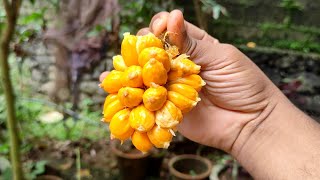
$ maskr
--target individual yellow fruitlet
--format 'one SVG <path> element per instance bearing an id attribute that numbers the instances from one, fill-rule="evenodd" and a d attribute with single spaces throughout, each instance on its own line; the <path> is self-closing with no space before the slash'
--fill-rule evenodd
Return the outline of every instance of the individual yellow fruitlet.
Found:
<path id="1" fill-rule="evenodd" d="M 121 103 L 125 106 L 131 108 L 139 105 L 142 101 L 142 97 L 144 93 L 144 90 L 139 88 L 125 87 L 124 87 L 120 89 L 118 93 L 118 97 Z"/>
<path id="2" fill-rule="evenodd" d="M 183 77 L 184 73 L 182 69 L 178 69 L 176 70 L 170 70 L 168 74 L 168 79 L 169 83 L 171 81 L 173 81 L 179 78 Z"/>
<path id="3" fill-rule="evenodd" d="M 162 86 L 157 85 L 153 83 L 150 88 L 147 89 L 142 96 L 144 105 L 147 109 L 151 111 L 155 111 L 159 109 L 163 106 L 167 99 L 167 89 Z"/>
<path id="4" fill-rule="evenodd" d="M 155 117 L 154 112 L 147 110 L 143 104 L 142 104 L 132 110 L 130 114 L 130 123 L 131 127 L 141 132 L 146 132 L 148 131 L 154 126 L 155 122 Z"/>
<path id="5" fill-rule="evenodd" d="M 153 145 L 150 141 L 147 135 L 148 134 L 144 132 L 134 131 L 134 132 L 131 137 L 132 142 L 135 147 L 139 150 L 144 153 L 148 152 L 153 146 Z"/>
<path id="6" fill-rule="evenodd" d="M 100 85 L 100 87 L 104 89 L 107 92 L 111 94 L 114 93 L 118 92 L 118 91 L 122 86 L 122 78 L 123 72 L 115 70 L 112 70 L 104 79 Z"/>
<path id="7" fill-rule="evenodd" d="M 167 100 L 163 107 L 155 113 L 155 120 L 157 125 L 163 128 L 173 128 L 182 121 L 183 117 L 181 110 L 178 108 L 171 102 Z"/>
<path id="8" fill-rule="evenodd" d="M 188 76 L 180 78 L 179 78 L 175 80 L 168 82 L 171 84 L 179 83 L 184 84 L 191 86 L 197 91 L 199 92 L 201 90 L 202 86 L 204 86 L 206 84 L 199 75 L 193 74 Z"/>
<path id="9" fill-rule="evenodd" d="M 142 72 L 143 82 L 146 86 L 150 87 L 151 85 L 151 83 L 156 83 L 154 84 L 162 85 L 166 84 L 167 80 L 167 74 L 166 70 L 163 65 L 163 64 L 158 61 L 154 59 L 150 59 L 143 67 Z"/>
<path id="10" fill-rule="evenodd" d="M 153 34 L 151 33 L 148 34 L 143 36 L 137 36 L 136 49 L 136 51 L 139 55 L 143 49 L 150 47 L 154 47 L 163 48 L 163 44 L 162 41 Z"/>
<path id="11" fill-rule="evenodd" d="M 185 84 L 181 84 L 177 83 L 178 84 L 172 84 L 167 87 L 168 91 L 173 91 L 178 93 L 188 98 L 193 101 L 200 101 L 200 99 L 198 95 L 198 93 L 194 88 L 190 86 Z"/>
<path id="12" fill-rule="evenodd" d="M 129 138 L 130 138 L 134 131 L 134 129 L 130 126 L 129 122 L 130 110 L 128 109 L 123 109 L 115 114 L 112 119 L 109 126 L 112 137 L 116 138 L 123 141 Z"/>
<path id="13" fill-rule="evenodd" d="M 150 48 L 146 48 L 140 52 L 138 60 L 141 67 L 143 67 L 150 59 L 154 59 L 162 63 L 167 72 L 170 70 L 170 66 L 171 66 L 169 57 L 165 50 L 161 48 L 155 47 L 148 47 Z"/>
<path id="14" fill-rule="evenodd" d="M 121 103 L 119 99 L 117 97 L 117 99 L 113 101 L 106 106 L 104 107 L 103 114 L 104 115 L 103 120 L 105 122 L 110 122 L 110 121 L 115 114 L 119 111 L 125 108 L 125 106 Z"/>
<path id="15" fill-rule="evenodd" d="M 120 71 L 124 71 L 128 68 L 125 63 L 122 56 L 120 55 L 115 55 L 117 56 L 113 56 L 113 66 L 116 70 Z"/>
<path id="16" fill-rule="evenodd" d="M 103 109 L 107 109 L 106 108 L 109 104 L 117 99 L 117 94 L 109 94 L 105 99 Z"/>
<path id="17" fill-rule="evenodd" d="M 170 133 L 170 129 L 162 128 L 156 125 L 151 130 L 147 132 L 147 134 L 151 142 L 155 147 L 159 148 L 163 148 L 167 149 L 169 146 L 173 136 L 171 132 Z"/>
<path id="18" fill-rule="evenodd" d="M 123 86 L 134 87 L 143 87 L 142 70 L 143 69 L 139 66 L 131 66 L 127 68 L 124 73 L 123 76 L 122 82 Z"/>
<path id="19" fill-rule="evenodd" d="M 184 76 L 194 74 L 198 74 L 200 72 L 201 66 L 197 65 L 192 61 L 188 59 L 178 59 L 178 58 L 171 61 L 171 69 L 174 70 L 180 69 L 184 72 L 183 73 Z"/>
<path id="20" fill-rule="evenodd" d="M 169 100 L 183 112 L 181 113 L 185 113 L 190 111 L 197 103 L 197 101 L 193 101 L 182 95 L 176 92 L 172 91 L 168 91 L 168 100 Z"/>
<path id="21" fill-rule="evenodd" d="M 136 50 L 137 37 L 133 35 L 130 35 L 130 33 L 124 33 L 124 38 L 121 45 L 121 54 L 123 58 L 125 63 L 128 67 L 134 65 L 139 65 L 138 60 L 138 54 Z"/>

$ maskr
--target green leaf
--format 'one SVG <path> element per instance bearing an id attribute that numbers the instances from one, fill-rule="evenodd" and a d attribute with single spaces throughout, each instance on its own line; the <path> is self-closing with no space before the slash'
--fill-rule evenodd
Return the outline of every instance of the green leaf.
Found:
<path id="1" fill-rule="evenodd" d="M 45 10 L 42 9 L 40 12 L 36 12 L 29 14 L 31 15 L 24 16 L 19 20 L 19 24 L 22 25 L 27 25 L 31 23 L 37 22 L 38 21 L 42 21 L 43 19 L 44 14 Z"/>

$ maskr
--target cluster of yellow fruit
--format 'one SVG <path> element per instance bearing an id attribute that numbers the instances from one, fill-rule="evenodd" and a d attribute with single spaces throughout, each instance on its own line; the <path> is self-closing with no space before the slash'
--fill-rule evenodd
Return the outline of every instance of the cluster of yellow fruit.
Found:
<path id="1" fill-rule="evenodd" d="M 205 84 L 201 77 L 197 75 L 200 71 L 200 67 L 190 60 L 187 55 L 183 54 L 179 55 L 176 47 L 170 45 L 165 47 L 166 43 L 151 33 L 144 36 L 135 36 L 125 32 L 121 47 L 121 55 L 117 55 L 113 57 L 113 65 L 115 69 L 110 72 L 100 85 L 109 94 L 106 98 L 103 111 L 103 122 L 110 122 L 110 126 L 111 138 L 116 138 L 122 141 L 131 138 L 133 145 L 142 152 L 146 152 L 154 146 L 158 148 L 168 148 L 173 137 L 175 128 L 183 120 L 183 113 L 189 112 L 200 100 L 198 93 Z"/>

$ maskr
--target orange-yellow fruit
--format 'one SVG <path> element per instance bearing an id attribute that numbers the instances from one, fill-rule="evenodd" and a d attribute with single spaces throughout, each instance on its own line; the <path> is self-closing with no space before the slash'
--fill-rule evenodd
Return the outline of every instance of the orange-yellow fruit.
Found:
<path id="1" fill-rule="evenodd" d="M 188 59 L 181 59 L 177 58 L 171 61 L 171 68 L 172 70 L 176 70 L 181 69 L 183 72 L 183 76 L 191 75 L 192 74 L 198 74 L 200 72 L 201 66 L 197 65 L 192 61 Z"/>
<path id="2" fill-rule="evenodd" d="M 188 85 L 184 84 L 172 84 L 168 86 L 168 91 L 173 91 L 178 93 L 188 98 L 193 101 L 200 101 L 200 99 L 198 95 L 198 92 L 192 87 Z"/>
<path id="3" fill-rule="evenodd" d="M 130 123 L 131 127 L 141 132 L 146 132 L 148 131 L 154 126 L 155 122 L 155 117 L 154 112 L 152 112 L 145 108 L 144 105 L 139 105 L 139 106 L 133 109 L 130 114 Z"/>
<path id="4" fill-rule="evenodd" d="M 115 114 L 119 111 L 125 108 L 125 106 L 120 102 L 118 98 L 117 98 L 106 106 L 104 107 L 103 114 L 104 115 L 103 120 L 105 122 L 110 122 L 110 121 Z"/>
<path id="5" fill-rule="evenodd" d="M 181 110 L 178 108 L 171 102 L 167 100 L 165 104 L 160 110 L 156 111 L 155 116 L 155 120 L 157 125 L 163 128 L 173 128 L 182 121 L 183 118 Z"/>
<path id="6" fill-rule="evenodd" d="M 170 70 L 170 66 L 171 66 L 170 62 L 169 57 L 165 50 L 161 48 L 155 47 L 148 47 L 150 48 L 146 48 L 140 52 L 138 60 L 141 67 L 143 67 L 150 59 L 154 59 L 162 63 L 167 72 Z"/>
<path id="7" fill-rule="evenodd" d="M 122 86 L 122 78 L 123 72 L 115 70 L 112 70 L 104 79 L 100 85 L 100 87 L 104 89 L 107 92 L 111 94 L 114 93 L 118 92 L 118 91 Z"/>
<path id="8" fill-rule="evenodd" d="M 128 109 L 123 109 L 115 114 L 112 119 L 109 126 L 112 136 L 123 141 L 124 140 L 128 139 L 133 134 L 134 130 L 130 125 L 129 122 L 130 110 Z"/>
<path id="9" fill-rule="evenodd" d="M 153 34 L 151 33 L 148 34 L 143 36 L 137 36 L 136 49 L 136 51 L 139 55 L 143 49 L 150 47 L 154 47 L 163 48 L 163 44 L 162 41 Z"/>
<path id="10" fill-rule="evenodd" d="M 124 33 L 124 38 L 121 45 L 121 54 L 123 58 L 126 65 L 129 66 L 135 65 L 139 65 L 138 60 L 138 54 L 136 50 L 137 37 L 133 35 L 130 35 L 130 33 Z"/>
<path id="11" fill-rule="evenodd" d="M 169 129 L 162 128 L 158 126 L 154 126 L 151 130 L 147 132 L 147 134 L 150 140 L 155 147 L 159 148 L 163 148 L 167 149 L 169 146 L 173 136 Z"/>
<path id="12" fill-rule="evenodd" d="M 125 87 L 124 87 L 120 89 L 118 93 L 118 97 L 121 103 L 125 106 L 131 108 L 139 105 L 142 101 L 142 97 L 144 93 L 144 90 L 139 88 Z"/>
<path id="13" fill-rule="evenodd" d="M 167 74 L 166 70 L 163 65 L 163 64 L 158 61 L 154 59 L 150 59 L 144 66 L 142 70 L 143 83 L 147 86 L 150 87 L 152 82 L 158 85 L 162 85 L 166 84 L 167 80 Z"/>
<path id="14" fill-rule="evenodd" d="M 123 77 L 122 82 L 123 86 L 132 87 L 143 87 L 142 70 L 143 69 L 139 66 L 129 66 L 125 71 L 122 77 Z"/>
<path id="15" fill-rule="evenodd" d="M 162 86 L 152 84 L 151 87 L 146 90 L 142 96 L 144 105 L 147 109 L 151 111 L 155 111 L 161 108 L 164 104 L 167 99 L 167 89 Z"/>
<path id="16" fill-rule="evenodd" d="M 103 109 L 107 109 L 106 108 L 109 104 L 117 99 L 117 94 L 109 94 L 105 99 Z"/>
<path id="17" fill-rule="evenodd" d="M 192 87 L 197 91 L 199 92 L 201 90 L 202 86 L 204 86 L 206 84 L 199 75 L 194 74 L 192 75 L 191 75 L 184 77 L 176 79 L 177 80 L 170 81 L 170 85 L 171 84 L 179 83 L 188 85 Z"/>
<path id="18" fill-rule="evenodd" d="M 121 55 L 117 55 L 113 57 L 113 66 L 116 70 L 120 71 L 124 71 L 128 68 L 125 63 L 123 57 Z"/>
<path id="19" fill-rule="evenodd" d="M 132 134 L 131 138 L 133 145 L 139 150 L 144 153 L 148 152 L 153 146 L 153 145 L 150 141 L 147 135 L 147 133 L 136 131 Z"/>
<path id="20" fill-rule="evenodd" d="M 172 91 L 168 91 L 168 100 L 169 100 L 184 113 L 189 112 L 197 103 L 197 101 L 193 101 L 182 95 L 176 92 Z"/>
<path id="21" fill-rule="evenodd" d="M 170 70 L 170 72 L 168 74 L 168 81 L 173 81 L 178 79 L 179 78 L 183 77 L 184 73 L 182 69 L 177 69 L 175 70 Z"/>

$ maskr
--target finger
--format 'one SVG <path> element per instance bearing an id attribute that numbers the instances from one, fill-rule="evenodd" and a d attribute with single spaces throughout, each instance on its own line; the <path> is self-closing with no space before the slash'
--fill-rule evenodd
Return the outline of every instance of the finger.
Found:
<path id="1" fill-rule="evenodd" d="M 190 36 L 195 39 L 199 40 L 203 40 L 208 41 L 215 44 L 220 42 L 215 38 L 214 38 L 211 36 L 205 31 L 190 23 L 186 21 L 185 22 L 185 28 L 187 32 L 188 36 Z"/>
<path id="2" fill-rule="evenodd" d="M 150 33 L 150 29 L 146 27 L 147 28 L 143 28 L 141 29 L 137 32 L 137 36 L 142 36 L 147 34 Z"/>
<path id="3" fill-rule="evenodd" d="M 174 11 L 170 12 L 169 17 L 167 23 L 167 29 L 170 43 L 171 43 L 177 46 L 181 52 L 183 52 L 189 54 L 188 52 L 191 48 L 191 46 L 195 44 L 193 39 L 189 36 L 187 34 L 185 26 L 184 19 L 182 12 L 178 10 L 172 10 Z"/>
<path id="4" fill-rule="evenodd" d="M 111 72 L 107 71 L 105 72 L 104 72 L 100 75 L 99 79 L 101 83 L 102 82 L 106 76 Z"/>
<path id="5" fill-rule="evenodd" d="M 167 23 L 169 15 L 169 13 L 167 12 L 161 12 L 157 14 L 152 18 L 150 23 L 149 26 L 150 31 L 157 36 L 158 36 L 163 32 L 165 31 L 167 27 Z"/>

